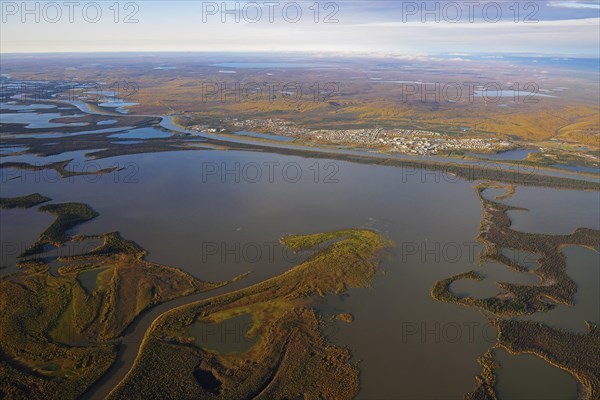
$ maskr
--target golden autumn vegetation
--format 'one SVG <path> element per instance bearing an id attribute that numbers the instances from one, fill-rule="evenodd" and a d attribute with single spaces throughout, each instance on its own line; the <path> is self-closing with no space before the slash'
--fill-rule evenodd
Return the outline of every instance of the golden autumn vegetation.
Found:
<path id="1" fill-rule="evenodd" d="M 126 327 L 143 311 L 159 303 L 185 295 L 217 288 L 227 283 L 212 283 L 201 281 L 178 269 L 157 264 L 145 260 L 146 252 L 133 242 L 123 239 L 117 232 L 104 235 L 71 237 L 67 231 L 75 225 L 98 215 L 85 204 L 65 203 L 43 206 L 39 210 L 55 214 L 57 218 L 40 237 L 35 248 L 50 244 L 58 247 L 67 242 L 85 241 L 91 239 L 102 239 L 102 243 L 91 251 L 59 258 L 43 258 L 44 254 L 21 261 L 18 266 L 23 271 L 0 277 L 0 391 L 0 397 L 36 399 L 57 398 L 76 398 L 104 374 L 116 359 L 117 340 Z M 91 274 L 92 284 L 87 286 L 83 283 L 85 274 Z M 22 201 L 11 199 L 13 203 Z"/>
<path id="2" fill-rule="evenodd" d="M 518 272 L 528 273 L 528 269 L 503 254 L 500 250 L 507 248 L 539 255 L 537 268 L 531 272 L 541 277 L 540 285 L 523 285 L 497 282 L 500 292 L 497 296 L 481 299 L 468 296 L 461 297 L 452 292 L 451 283 L 463 279 L 482 280 L 481 276 L 474 270 L 437 281 L 431 289 L 431 296 L 437 300 L 481 309 L 488 314 L 491 323 L 498 331 L 498 338 L 494 346 L 504 348 L 512 354 L 533 353 L 551 364 L 567 371 L 577 378 L 583 389 L 582 397 L 589 400 L 598 398 L 600 394 L 600 359 L 596 356 L 600 350 L 600 336 L 598 327 L 588 322 L 588 333 L 583 335 L 573 333 L 533 322 L 510 319 L 514 316 L 548 311 L 558 304 L 573 305 L 573 298 L 577 291 L 577 285 L 567 276 L 565 257 L 560 250 L 563 245 L 577 245 L 589 247 L 600 246 L 600 231 L 581 228 L 568 235 L 555 235 L 528 233 L 513 230 L 507 212 L 518 208 L 504 204 L 499 201 L 510 197 L 516 192 L 516 187 L 489 182 L 481 182 L 474 187 L 483 205 L 483 218 L 477 239 L 485 246 L 481 259 L 499 262 Z M 494 371 L 498 366 L 492 350 L 478 360 L 483 369 L 482 375 L 476 377 L 479 387 L 465 395 L 465 400 L 498 400 L 494 388 L 496 381 Z M 504 188 L 506 192 L 491 200 L 482 194 L 487 188 Z"/>
<path id="3" fill-rule="evenodd" d="M 111 399 L 139 399 L 157 396 L 173 398 L 217 398 L 228 399 L 251 398 L 298 398 L 351 399 L 358 393 L 358 368 L 351 362 L 348 350 L 329 344 L 321 332 L 322 322 L 313 307 L 324 294 L 341 293 L 350 288 L 369 286 L 378 264 L 377 253 L 392 244 L 376 232 L 356 229 L 309 235 L 284 237 L 281 242 L 293 250 L 304 250 L 327 244 L 306 261 L 283 274 L 247 288 L 180 307 L 162 315 L 147 333 L 135 365 L 126 378 L 111 394 Z M 191 326 L 198 322 L 222 322 L 243 314 L 251 314 L 253 323 L 246 335 L 258 339 L 247 352 L 221 354 L 195 344 L 195 339 L 190 333 Z"/>

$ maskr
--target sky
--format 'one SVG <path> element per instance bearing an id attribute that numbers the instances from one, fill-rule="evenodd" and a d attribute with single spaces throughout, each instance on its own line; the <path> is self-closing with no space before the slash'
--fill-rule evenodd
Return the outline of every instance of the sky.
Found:
<path id="1" fill-rule="evenodd" d="M 600 0 L 490 1 L 450 1 L 355 0 L 323 1 L 169 1 L 155 0 L 129 1 L 12 1 L 0 0 L 0 53 L 73 52 L 151 52 L 167 51 L 280 52 L 286 51 L 305 52 L 384 54 L 411 57 L 430 54 L 463 53 L 467 54 L 488 53 L 582 56 L 600 58 Z"/>

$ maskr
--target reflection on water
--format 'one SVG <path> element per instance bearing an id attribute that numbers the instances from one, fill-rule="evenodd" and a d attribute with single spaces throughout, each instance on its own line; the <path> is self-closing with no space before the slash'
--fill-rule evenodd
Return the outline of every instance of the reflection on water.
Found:
<path id="1" fill-rule="evenodd" d="M 380 230 L 397 243 L 384 267 L 386 276 L 377 276 L 374 289 L 355 290 L 344 303 L 344 309 L 356 316 L 356 322 L 342 326 L 336 338 L 338 344 L 350 346 L 356 358 L 361 360 L 361 396 L 371 398 L 398 397 L 399 387 L 403 398 L 460 397 L 475 385 L 474 377 L 481 370 L 475 359 L 491 345 L 482 333 L 488 320 L 476 310 L 436 302 L 428 293 L 435 281 L 474 268 L 476 262 L 471 244 L 478 231 L 481 215 L 480 204 L 471 182 L 422 180 L 420 175 L 403 176 L 398 168 L 336 162 L 335 180 L 325 181 L 325 164 L 330 161 L 263 153 L 213 150 L 139 154 L 99 160 L 123 165 L 129 161 L 137 166 L 136 183 L 126 183 L 110 174 L 98 180 L 81 177 L 54 182 L 17 179 L 3 183 L 3 195 L 7 197 L 39 192 L 58 202 L 74 201 L 89 204 L 100 216 L 74 229 L 74 233 L 93 234 L 117 231 L 149 251 L 149 260 L 179 267 L 204 280 L 218 281 L 251 271 L 244 283 L 251 284 L 281 274 L 301 262 L 301 258 L 279 245 L 278 238 L 289 233 L 303 234 L 355 227 L 368 227 Z M 456 322 L 465 329 L 470 322 L 478 323 L 478 333 L 472 341 L 466 336 L 457 343 L 427 335 L 422 342 L 419 335 L 398 341 L 409 323 L 420 326 L 421 322 L 433 327 Z M 438 257 L 428 251 L 437 244 L 458 243 L 463 254 Z M 257 179 L 242 167 L 250 164 L 262 166 L 262 176 Z M 440 385 L 425 385 L 433 379 L 440 380 Z M 206 165 L 218 168 L 209 175 Z M 273 167 L 271 180 L 268 165 Z M 409 371 L 399 377 L 398 371 Z"/>
<path id="2" fill-rule="evenodd" d="M 497 371 L 497 382 L 496 389 L 499 398 L 503 400 L 573 400 L 577 399 L 577 380 L 567 372 L 553 366 L 537 356 L 528 354 L 512 355 L 503 350 L 496 350 L 496 357 L 501 366 Z"/>
<path id="3" fill-rule="evenodd" d="M 475 360 L 495 341 L 495 333 L 479 310 L 435 301 L 428 294 L 435 281 L 477 268 L 476 254 L 482 248 L 473 241 L 480 227 L 481 205 L 470 181 L 436 179 L 432 174 L 403 174 L 399 168 L 254 152 L 203 150 L 122 156 L 98 161 L 100 167 L 134 164 L 135 180 L 125 181 L 115 173 L 95 179 L 80 177 L 58 180 L 39 179 L 39 174 L 25 174 L 24 179 L 5 179 L 13 170 L 0 171 L 3 198 L 39 192 L 58 202 L 84 202 L 100 213 L 99 217 L 76 227 L 72 233 L 91 234 L 119 231 L 125 238 L 133 240 L 149 251 L 148 260 L 176 266 L 204 280 L 218 281 L 251 271 L 243 283 L 250 284 L 278 275 L 302 261 L 278 243 L 280 237 L 289 233 L 303 234 L 355 227 L 378 229 L 398 244 L 389 251 L 372 288 L 352 290 L 347 296 L 328 296 L 320 311 L 324 316 L 346 311 L 354 315 L 354 322 L 330 321 L 334 328 L 324 332 L 335 345 L 349 346 L 361 369 L 361 398 L 460 398 L 477 384 L 473 377 L 482 370 Z M 514 198 L 504 200 L 532 210 L 518 214 L 515 226 L 534 229 L 566 231 L 598 222 L 598 193 L 591 193 L 519 187 Z M 31 244 L 54 217 L 31 210 L 1 210 L 3 236 Z M 479 270 L 486 278 L 478 288 L 464 288 L 469 294 L 481 289 L 484 296 L 495 295 L 497 287 L 485 287 L 499 280 L 535 284 L 540 281 L 532 274 L 520 274 L 492 262 Z M 206 334 L 220 325 L 203 323 L 195 328 L 205 347 L 220 351 L 245 351 L 246 347 L 227 347 L 232 343 L 206 343 L 218 336 Z M 45 157 L 30 155 L 7 159 L 45 163 L 72 158 L 81 161 L 90 150 Z M 117 136 L 130 139 L 144 139 L 171 134 L 154 128 L 143 128 L 124 133 L 142 136 Z M 336 166 L 333 180 L 324 180 L 332 170 L 324 167 L 330 161 Z M 524 387 L 530 376 L 522 375 L 516 384 Z M 591 303 L 581 303 L 587 313 L 596 310 Z M 239 316 L 241 326 L 251 316 Z M 93 286 L 92 275 L 83 275 L 87 281 Z"/>

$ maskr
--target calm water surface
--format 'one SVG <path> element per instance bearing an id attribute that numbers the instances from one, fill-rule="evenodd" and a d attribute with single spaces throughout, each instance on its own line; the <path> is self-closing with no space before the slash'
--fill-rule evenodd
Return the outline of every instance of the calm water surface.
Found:
<path id="1" fill-rule="evenodd" d="M 353 324 L 331 320 L 325 334 L 337 345 L 349 347 L 361 370 L 361 398 L 419 399 L 459 398 L 476 386 L 474 376 L 481 371 L 475 359 L 494 343 L 495 333 L 479 310 L 434 301 L 428 293 L 437 280 L 478 268 L 486 278 L 481 288 L 452 288 L 456 291 L 479 290 L 487 296 L 497 280 L 513 279 L 517 283 L 538 283 L 534 274 L 517 273 L 497 264 L 477 268 L 477 254 L 482 248 L 475 240 L 481 219 L 481 206 L 471 182 L 440 179 L 431 173 L 406 175 L 398 168 L 253 152 L 204 150 L 123 156 L 94 161 L 101 167 L 130 165 L 127 170 L 101 176 L 50 180 L 40 172 L 0 170 L 3 198 L 39 192 L 56 202 L 84 202 L 99 212 L 100 216 L 75 228 L 72 233 L 95 234 L 117 231 L 149 251 L 149 260 L 178 267 L 204 280 L 220 281 L 251 271 L 243 286 L 283 273 L 301 261 L 301 257 L 282 248 L 277 239 L 286 234 L 302 234 L 357 227 L 377 229 L 395 241 L 396 246 L 388 252 L 371 288 L 354 289 L 344 296 L 328 296 L 319 308 L 325 316 L 347 311 L 355 317 Z M 514 197 L 503 201 L 530 209 L 512 213 L 515 229 L 534 232 L 567 233 L 580 226 L 599 229 L 599 193 L 519 187 Z M 586 267 L 598 254 L 581 248 L 566 248 L 568 272 L 581 288 L 574 310 L 573 327 L 592 314 L 598 289 L 590 286 L 599 271 Z M 0 210 L 2 239 L 29 246 L 54 218 L 33 208 L 28 210 Z M 502 375 L 502 382 L 526 387 L 531 378 L 551 379 L 557 393 L 573 393 L 573 379 L 553 378 L 554 368 L 540 360 L 526 363 L 528 374 Z M 71 158 L 84 163 L 87 151 L 48 157 L 31 156 L 3 157 L 3 161 L 49 162 Z M 162 130 L 143 128 L 129 131 L 141 135 L 120 138 L 145 139 Z M 3 263 L 14 269 L 15 256 L 3 250 Z M 563 316 L 547 313 L 548 319 L 562 320 Z"/>
<path id="2" fill-rule="evenodd" d="M 507 352 L 502 350 L 496 350 L 497 358 L 500 363 L 500 367 L 497 371 L 498 378 L 497 391 L 501 400 L 577 400 L 577 380 L 568 373 L 547 363 L 543 360 L 533 355 L 526 354 L 520 355 L 511 355 Z M 528 382 L 523 385 L 523 381 Z"/>

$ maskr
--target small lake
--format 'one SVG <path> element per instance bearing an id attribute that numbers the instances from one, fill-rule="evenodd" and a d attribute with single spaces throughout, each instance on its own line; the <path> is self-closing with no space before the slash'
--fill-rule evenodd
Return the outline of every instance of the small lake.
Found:
<path id="1" fill-rule="evenodd" d="M 96 125 L 109 125 L 113 124 L 117 122 L 117 120 L 102 120 L 97 122 Z"/>
<path id="2" fill-rule="evenodd" d="M 78 274 L 77 279 L 80 283 L 82 287 L 87 291 L 85 292 L 92 293 L 98 289 L 98 281 L 101 274 L 112 267 L 106 267 L 104 268 L 96 268 L 88 270 L 83 271 Z"/>
<path id="3" fill-rule="evenodd" d="M 550 95 L 537 92 L 524 91 L 520 91 L 511 89 L 504 89 L 486 88 L 484 89 L 475 90 L 473 94 L 476 97 L 485 97 L 491 100 L 498 98 L 512 97 L 516 100 L 520 100 L 522 101 L 531 97 L 535 97 L 556 98 L 557 96 Z"/>
<path id="4" fill-rule="evenodd" d="M 28 149 L 28 147 L 14 146 L 7 146 L 5 147 L 0 147 L 0 155 L 4 155 L 9 154 L 18 153 L 22 151 L 24 151 Z"/>
<path id="5" fill-rule="evenodd" d="M 20 104 L 4 103 L 0 103 L 0 110 L 21 111 L 32 111 L 56 108 L 56 105 L 50 104 L 32 104 L 28 105 Z"/>
<path id="6" fill-rule="evenodd" d="M 128 107 L 133 106 L 139 104 L 134 102 L 114 101 L 106 101 L 98 104 L 99 107 L 113 108 L 118 112 L 122 114 L 127 114 L 130 112 L 125 108 Z"/>
<path id="7" fill-rule="evenodd" d="M 253 338 L 246 336 L 254 323 L 251 314 L 246 313 L 225 320 L 218 323 L 212 323 L 197 321 L 190 327 L 189 334 L 195 337 L 195 344 L 202 348 L 208 350 L 216 351 L 221 354 L 234 353 L 242 353 L 248 351 L 257 342 L 258 338 Z"/>
<path id="8" fill-rule="evenodd" d="M 472 156 L 480 158 L 495 160 L 513 160 L 511 161 L 525 160 L 529 154 L 541 152 L 539 149 L 516 149 L 495 153 L 497 154 L 473 153 L 467 153 L 468 156 Z"/>
<path id="9" fill-rule="evenodd" d="M 501 291 L 498 286 L 498 282 L 503 282 L 526 285 L 535 285 L 540 283 L 539 277 L 531 273 L 523 273 L 517 272 L 502 264 L 495 262 L 489 262 L 482 267 L 474 270 L 484 278 L 480 281 L 468 279 L 459 280 L 454 282 L 450 285 L 450 290 L 460 297 L 486 298 L 495 296 Z"/>
<path id="10" fill-rule="evenodd" d="M 58 113 L 28 113 L 4 113 L 0 114 L 0 123 L 7 124 L 21 124 L 26 125 L 26 128 L 31 129 L 54 128 L 80 126 L 86 126 L 89 124 L 84 122 L 80 123 L 58 123 L 50 122 L 51 120 L 61 118 L 79 118 L 87 116 L 85 114 L 63 115 Z"/>
<path id="11" fill-rule="evenodd" d="M 552 166 L 559 169 L 562 169 L 574 172 L 584 172 L 589 173 L 600 174 L 600 167 L 592 167 L 578 166 L 566 165 L 556 164 Z"/>

